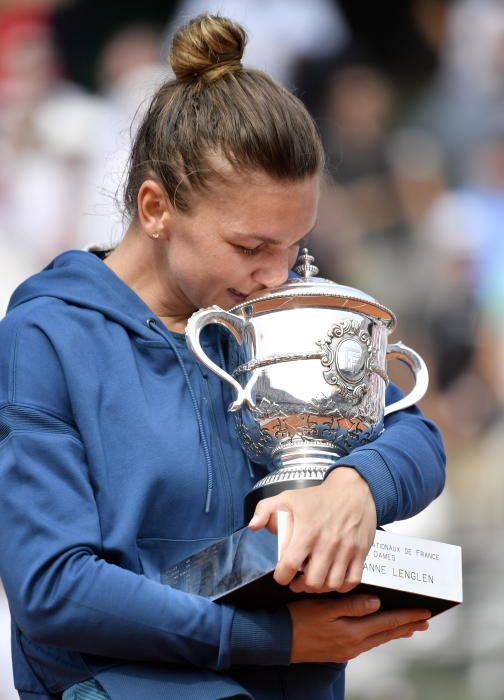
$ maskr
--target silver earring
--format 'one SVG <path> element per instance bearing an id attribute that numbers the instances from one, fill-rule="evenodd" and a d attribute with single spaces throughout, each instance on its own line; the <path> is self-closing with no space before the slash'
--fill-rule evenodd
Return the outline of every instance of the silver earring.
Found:
<path id="1" fill-rule="evenodd" d="M 159 232 L 155 232 L 152 234 L 152 238 L 157 239 L 158 239 L 160 235 Z"/>

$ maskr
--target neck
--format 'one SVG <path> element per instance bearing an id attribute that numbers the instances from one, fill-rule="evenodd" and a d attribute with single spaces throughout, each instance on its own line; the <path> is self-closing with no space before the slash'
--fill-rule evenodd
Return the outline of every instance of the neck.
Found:
<path id="1" fill-rule="evenodd" d="M 124 283 L 128 285 L 163 322 L 171 330 L 177 332 L 184 332 L 188 316 L 195 310 L 191 308 L 185 297 L 172 288 L 166 259 L 167 245 L 165 241 L 153 240 L 132 224 L 128 229 L 123 239 L 107 258 L 104 262 Z"/>

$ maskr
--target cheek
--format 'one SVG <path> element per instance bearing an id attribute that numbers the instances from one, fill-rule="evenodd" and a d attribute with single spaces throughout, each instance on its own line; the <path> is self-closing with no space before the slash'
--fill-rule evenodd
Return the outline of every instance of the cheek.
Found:
<path id="1" fill-rule="evenodd" d="M 289 267 L 289 271 L 293 267 L 295 263 L 298 258 L 300 250 L 300 246 L 296 246 L 289 254 L 288 263 Z"/>

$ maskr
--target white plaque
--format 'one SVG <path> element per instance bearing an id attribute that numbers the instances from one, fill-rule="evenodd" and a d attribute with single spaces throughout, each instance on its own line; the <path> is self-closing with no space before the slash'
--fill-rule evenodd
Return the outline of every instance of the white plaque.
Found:
<path id="1" fill-rule="evenodd" d="M 459 603 L 463 601 L 461 548 L 455 545 L 407 536 L 382 530 L 377 530 L 374 542 L 365 561 L 362 583 L 371 585 Z"/>

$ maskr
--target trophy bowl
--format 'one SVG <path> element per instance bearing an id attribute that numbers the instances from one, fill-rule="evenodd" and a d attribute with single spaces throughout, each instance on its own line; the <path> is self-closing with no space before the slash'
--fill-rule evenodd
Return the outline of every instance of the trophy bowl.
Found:
<path id="1" fill-rule="evenodd" d="M 383 429 L 384 416 L 414 404 L 424 395 L 428 385 L 428 371 L 420 355 L 401 343 L 387 344 L 388 335 L 395 329 L 396 320 L 392 312 L 365 293 L 316 276 L 318 269 L 307 249 L 303 249 L 295 270 L 300 277 L 290 279 L 282 286 L 250 298 L 227 312 L 216 306 L 198 311 L 189 318 L 186 330 L 186 343 L 199 360 L 235 390 L 237 396 L 228 409 L 234 413 L 238 437 L 250 460 L 266 466 L 268 474 L 254 486 L 245 498 L 245 519 L 250 518 L 258 501 L 290 488 L 301 488 L 319 484 L 336 461 L 354 449 L 375 439 Z M 200 334 L 207 325 L 216 323 L 225 326 L 237 342 L 231 342 L 225 370 L 208 358 L 200 343 Z M 388 359 L 400 359 L 408 365 L 414 376 L 414 386 L 404 398 L 385 407 L 385 393 L 388 382 L 387 363 Z"/>

